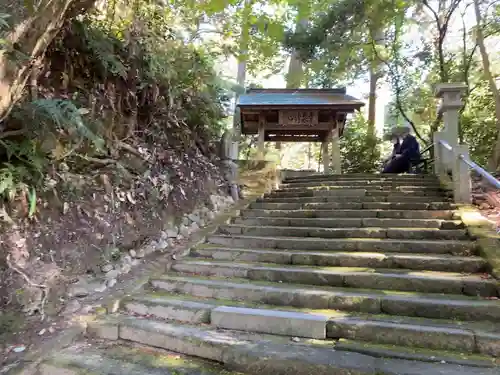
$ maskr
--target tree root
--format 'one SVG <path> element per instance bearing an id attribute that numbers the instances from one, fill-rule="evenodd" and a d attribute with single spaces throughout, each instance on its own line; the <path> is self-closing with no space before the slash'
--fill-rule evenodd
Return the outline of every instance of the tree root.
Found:
<path id="1" fill-rule="evenodd" d="M 32 282 L 30 278 L 21 270 L 11 262 L 10 258 L 11 254 L 7 254 L 6 260 L 7 266 L 15 272 L 22 276 L 23 279 L 32 287 L 40 288 L 42 291 L 42 299 L 40 303 L 39 310 L 41 317 L 42 322 L 45 318 L 44 308 L 47 300 L 48 294 L 49 289 L 47 285 L 43 284 L 39 284 Z"/>

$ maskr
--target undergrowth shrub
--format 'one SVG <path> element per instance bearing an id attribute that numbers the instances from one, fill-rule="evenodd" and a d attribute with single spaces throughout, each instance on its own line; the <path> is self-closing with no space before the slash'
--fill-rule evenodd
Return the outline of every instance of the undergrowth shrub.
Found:
<path id="1" fill-rule="evenodd" d="M 340 139 L 342 162 L 342 169 L 343 173 L 370 173 L 375 172 L 381 168 L 381 158 L 379 146 L 381 140 L 371 137 L 368 133 L 368 126 L 367 121 L 361 113 L 356 113 L 354 117 L 346 124 L 343 135 Z"/>
<path id="2" fill-rule="evenodd" d="M 110 155 L 117 158 L 115 143 L 125 138 L 136 143 L 147 142 L 161 147 L 174 146 L 181 148 L 197 147 L 206 155 L 211 141 L 222 133 L 229 103 L 234 91 L 233 85 L 217 76 L 214 69 L 214 57 L 209 51 L 186 42 L 165 25 L 165 19 L 159 16 L 163 11 L 160 6 L 150 6 L 146 9 L 137 9 L 135 21 L 110 23 L 101 21 L 92 13 L 86 19 L 69 21 L 47 50 L 46 57 L 39 79 L 38 99 L 32 100 L 27 99 L 15 107 L 5 122 L 5 131 L 13 136 L 0 138 L 0 197 L 12 200 L 20 191 L 36 200 L 36 190 L 42 188 L 48 166 L 61 161 L 73 165 L 89 159 L 109 159 Z"/>

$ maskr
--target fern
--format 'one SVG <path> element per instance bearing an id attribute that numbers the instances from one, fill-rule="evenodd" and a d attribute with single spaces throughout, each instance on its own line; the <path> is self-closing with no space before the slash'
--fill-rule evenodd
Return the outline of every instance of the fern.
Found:
<path id="1" fill-rule="evenodd" d="M 20 120 L 25 120 L 30 119 L 41 131 L 46 131 L 48 125 L 51 130 L 55 131 L 63 129 L 67 131 L 71 134 L 76 133 L 82 138 L 91 141 L 96 148 L 102 151 L 104 147 L 104 140 L 94 133 L 86 126 L 79 110 L 71 101 L 59 99 L 40 99 L 25 104 L 17 111 L 13 115 Z"/>
<path id="2" fill-rule="evenodd" d="M 6 21 L 10 18 L 10 14 L 0 13 L 0 31 L 2 31 L 9 28 L 10 26 L 8 21 Z"/>
<path id="3" fill-rule="evenodd" d="M 118 53 L 119 45 L 119 41 L 107 35 L 102 31 L 98 29 L 90 27 L 84 22 L 75 21 L 75 25 L 80 34 L 84 37 L 89 56 L 92 56 L 101 67 L 107 73 L 125 78 L 128 70 L 119 57 Z"/>

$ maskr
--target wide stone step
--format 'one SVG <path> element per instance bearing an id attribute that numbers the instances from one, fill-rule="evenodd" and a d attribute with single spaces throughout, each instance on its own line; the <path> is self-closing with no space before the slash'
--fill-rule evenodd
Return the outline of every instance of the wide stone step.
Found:
<path id="1" fill-rule="evenodd" d="M 414 203 L 443 202 L 450 202 L 450 199 L 435 195 L 432 200 L 428 197 L 409 196 L 407 197 L 396 197 L 390 196 L 386 197 L 368 196 L 326 196 L 304 197 L 272 197 L 258 198 L 255 202 L 274 203 L 323 203 L 348 202 L 364 203 L 367 202 L 397 202 Z"/>
<path id="2" fill-rule="evenodd" d="M 463 255 L 466 256 L 475 254 L 477 250 L 477 245 L 469 241 L 455 241 L 443 240 L 439 241 L 423 240 L 408 240 L 357 238 L 338 239 L 287 237 L 279 237 L 232 235 L 232 236 L 216 234 L 208 236 L 208 243 L 229 247 L 248 248 L 280 249 L 299 250 L 322 251 L 326 250 L 333 251 L 389 252 L 408 253 L 421 253 Z"/>
<path id="3" fill-rule="evenodd" d="M 219 233 L 233 235 L 266 236 L 308 237 L 321 238 L 359 238 L 400 239 L 427 239 L 436 240 L 440 239 L 447 240 L 467 240 L 469 237 L 466 231 L 458 229 L 454 230 L 447 230 L 428 228 L 381 228 L 377 227 L 361 228 L 330 228 L 308 227 L 274 226 L 251 226 L 235 224 L 221 225 L 218 230 Z"/>
<path id="4" fill-rule="evenodd" d="M 496 368 L 465 366 L 455 364 L 431 363 L 394 359 L 382 359 L 354 352 L 339 350 L 333 348 L 311 344 L 295 343 L 277 336 L 263 336 L 228 330 L 220 330 L 204 327 L 166 323 L 158 321 L 123 318 L 116 323 L 120 339 L 136 342 L 214 361 L 222 364 L 228 369 L 256 375 L 287 375 L 291 374 L 304 375 L 308 374 L 327 375 L 337 374 L 342 375 L 415 375 L 419 374 L 434 375 L 450 374 L 459 375 L 496 375 Z"/>
<path id="5" fill-rule="evenodd" d="M 337 196 L 346 197 L 365 196 L 386 198 L 387 197 L 396 197 L 401 199 L 408 197 L 428 197 L 429 201 L 438 197 L 448 197 L 444 192 L 423 190 L 401 191 L 379 190 L 353 189 L 283 189 L 281 190 L 274 190 L 273 192 L 265 194 L 264 197 L 276 198 L 285 197 L 326 197 Z"/>
<path id="6" fill-rule="evenodd" d="M 250 204 L 249 208 L 253 209 L 276 210 L 296 210 L 305 209 L 342 210 L 364 209 L 379 210 L 453 210 L 459 207 L 458 205 L 447 202 L 385 202 L 354 202 L 344 201 L 342 202 L 314 203 L 286 202 L 277 203 L 267 202 L 255 202 Z"/>
<path id="7" fill-rule="evenodd" d="M 182 358 L 177 354 L 170 353 L 150 347 L 146 349 L 136 348 L 121 342 L 120 346 L 112 345 L 95 348 L 96 345 L 75 345 L 58 353 L 40 365 L 38 375 L 158 375 L 215 375 L 223 373 L 230 375 L 221 365 L 194 358 Z"/>
<path id="8" fill-rule="evenodd" d="M 392 290 L 428 293 L 463 294 L 473 296 L 498 297 L 499 286 L 496 280 L 485 279 L 480 275 L 465 275 L 451 272 L 417 271 L 412 272 L 408 270 L 335 267 L 324 267 L 319 269 L 315 267 L 281 266 L 272 264 L 264 265 L 256 263 L 240 263 L 217 261 L 183 260 L 173 264 L 171 269 L 177 272 L 205 276 L 245 278 L 255 280 L 325 286 L 347 287 L 384 290 Z"/>
<path id="9" fill-rule="evenodd" d="M 153 293 L 146 296 L 133 296 L 125 304 L 128 311 L 138 315 L 152 316 L 170 320 L 189 322 L 192 316 L 192 305 L 204 305 L 207 319 L 199 322 L 212 325 L 218 328 L 286 336 L 319 339 L 343 339 L 360 340 L 374 343 L 426 348 L 492 355 L 500 354 L 500 350 L 490 347 L 491 336 L 500 336 L 495 330 L 492 323 L 471 324 L 448 320 L 438 321 L 426 319 L 396 318 L 391 316 L 377 315 L 370 316 L 331 310 L 314 310 L 286 309 L 263 305 L 254 306 L 239 302 L 210 300 L 189 297 L 183 298 L 176 295 L 157 295 Z M 175 306 L 176 312 L 172 314 L 171 306 Z M 178 319 L 184 314 L 184 318 Z"/>
<path id="10" fill-rule="evenodd" d="M 151 280 L 152 287 L 171 293 L 185 294 L 198 297 L 282 306 L 313 309 L 329 309 L 376 314 L 382 314 L 435 319 L 455 319 L 469 321 L 500 321 L 500 303 L 495 300 L 455 295 L 430 294 L 356 289 L 352 288 L 313 287 L 304 285 L 288 285 L 281 283 L 273 283 L 235 279 L 229 281 L 225 279 L 212 279 L 197 277 L 162 276 Z"/>
<path id="11" fill-rule="evenodd" d="M 483 258 L 475 256 L 463 257 L 448 255 L 414 254 L 397 253 L 335 252 L 289 251 L 268 250 L 215 247 L 206 247 L 202 245 L 190 251 L 192 256 L 217 260 L 248 262 L 259 262 L 292 265 L 301 265 L 325 267 L 331 266 L 338 267 L 402 268 L 412 270 L 444 271 L 455 272 L 475 273 L 484 271 L 487 267 L 487 263 Z"/>
<path id="12" fill-rule="evenodd" d="M 280 186 L 281 189 L 292 188 L 325 187 L 329 186 L 330 187 L 355 188 L 372 189 L 389 189 L 400 190 L 423 189 L 433 189 L 438 190 L 443 188 L 439 183 L 433 182 L 426 183 L 398 182 L 374 182 L 350 180 L 348 181 L 314 181 L 304 182 L 282 183 Z"/>
<path id="13" fill-rule="evenodd" d="M 367 193 L 410 193 L 412 192 L 434 194 L 450 194 L 450 191 L 441 186 L 433 185 L 401 185 L 397 186 L 393 185 L 372 184 L 366 183 L 367 184 L 353 185 L 336 185 L 328 184 L 324 185 L 296 186 L 293 184 L 280 185 L 280 187 L 272 191 L 275 192 L 313 192 L 328 191 L 332 192 L 353 191 L 358 192 L 363 191 Z"/>
<path id="14" fill-rule="evenodd" d="M 249 226 L 254 226 L 258 225 L 267 226 L 313 227 L 328 228 L 363 228 L 372 227 L 391 228 L 395 227 L 404 228 L 423 228 L 446 229 L 462 229 L 464 226 L 462 222 L 458 220 L 420 219 L 388 219 L 353 217 L 340 217 L 330 218 L 326 217 L 314 218 L 279 217 L 270 216 L 264 217 L 248 217 L 246 211 L 243 217 L 238 217 L 233 219 L 233 223 Z"/>
<path id="15" fill-rule="evenodd" d="M 330 180 L 330 181 L 351 179 L 360 180 L 375 180 L 404 181 L 437 181 L 436 176 L 432 175 L 414 174 L 400 175 L 378 174 L 317 174 L 315 175 L 302 176 L 290 177 L 286 178 L 285 181 L 299 181 L 322 180 Z"/>
<path id="16" fill-rule="evenodd" d="M 455 216 L 454 211 L 450 210 L 384 210 L 352 209 L 345 209 L 341 210 L 337 209 L 298 209 L 284 210 L 274 209 L 270 210 L 266 209 L 244 209 L 239 212 L 242 218 L 268 217 L 310 218 L 333 218 L 337 219 L 344 218 L 366 218 L 397 219 L 427 219 L 452 220 Z"/>
<path id="17" fill-rule="evenodd" d="M 432 349 L 445 350 L 491 355 L 496 357 L 500 355 L 500 331 L 492 325 L 485 330 L 477 329 L 462 324 L 441 324 L 436 321 L 424 321 L 405 318 L 399 318 L 395 320 L 351 317 L 334 317 L 328 321 L 327 332 L 327 337 L 334 339 L 349 339 L 384 344 Z"/>

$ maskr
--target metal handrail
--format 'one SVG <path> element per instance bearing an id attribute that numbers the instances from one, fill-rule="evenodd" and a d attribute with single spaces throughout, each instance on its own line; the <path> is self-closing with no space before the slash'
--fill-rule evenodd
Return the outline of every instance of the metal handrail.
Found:
<path id="1" fill-rule="evenodd" d="M 424 154 L 426 152 L 430 151 L 430 148 L 431 150 L 434 146 L 435 145 L 431 144 L 428 146 L 420 152 L 420 155 Z"/>
<path id="2" fill-rule="evenodd" d="M 462 154 L 459 154 L 459 158 L 474 171 L 479 174 L 483 177 L 491 184 L 500 190 L 500 181 L 493 176 L 489 173 L 483 168 Z M 445 141 L 440 139 L 439 143 L 449 151 L 453 150 L 452 146 Z"/>

